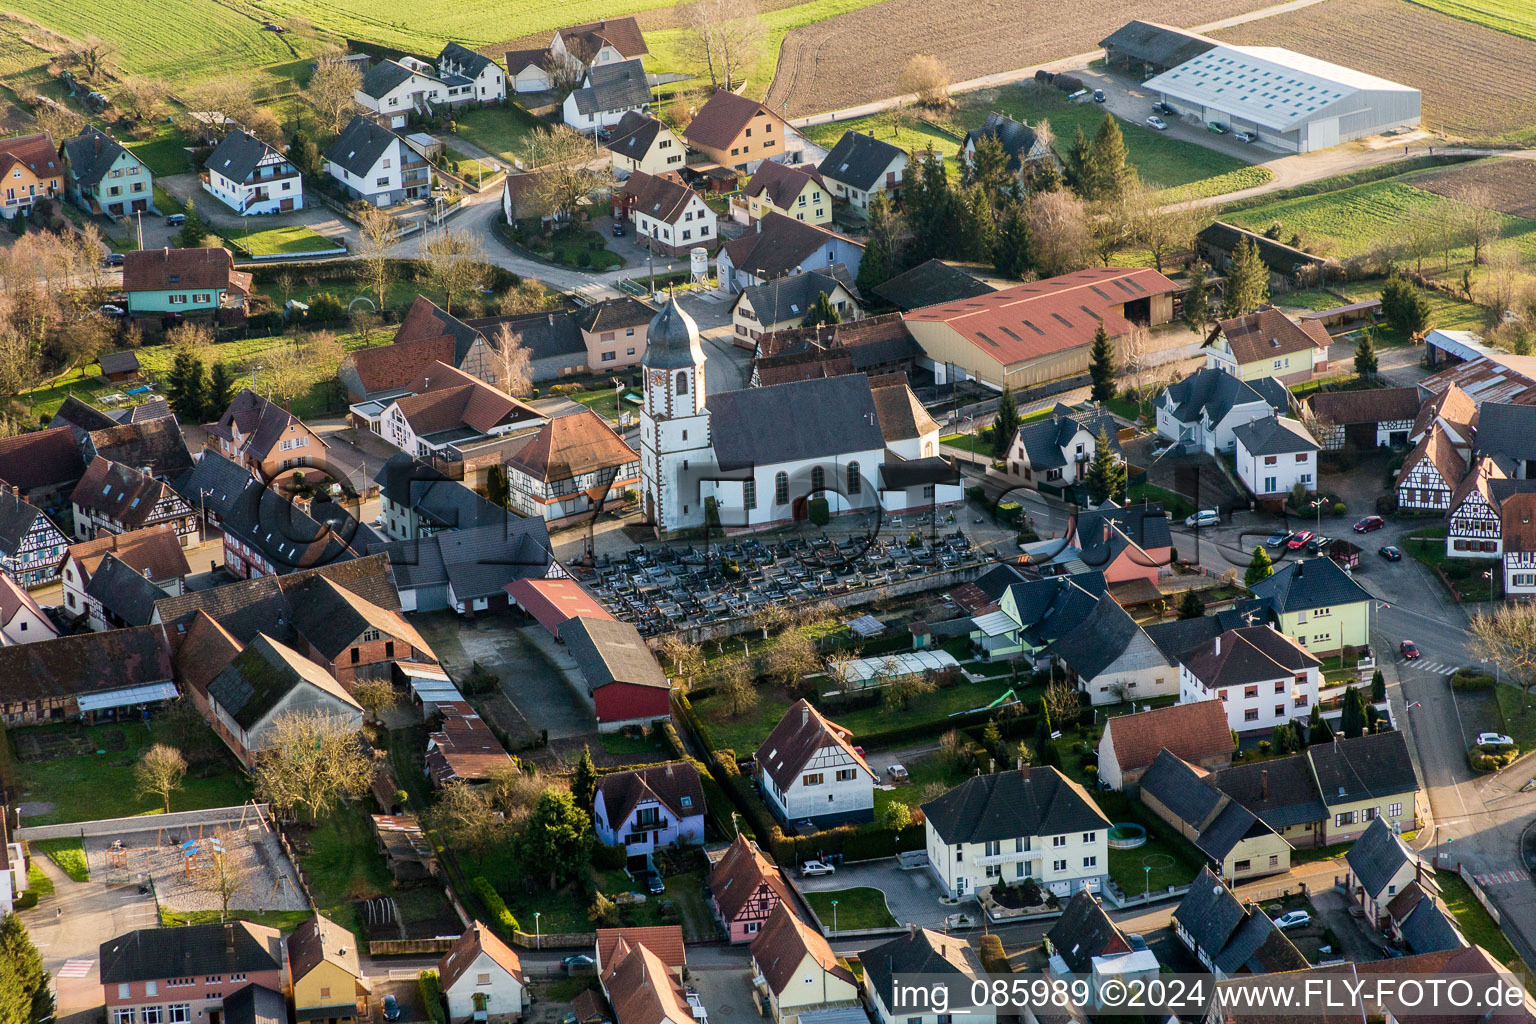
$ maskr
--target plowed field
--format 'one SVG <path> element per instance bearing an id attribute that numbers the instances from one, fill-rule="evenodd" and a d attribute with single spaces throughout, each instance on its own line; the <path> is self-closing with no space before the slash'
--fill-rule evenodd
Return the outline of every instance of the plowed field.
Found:
<path id="1" fill-rule="evenodd" d="M 1486 206 L 1512 216 L 1536 220 L 1536 162 L 1524 160 L 1498 159 L 1449 167 L 1413 179 L 1412 184 L 1420 189 L 1465 202 L 1473 198 L 1479 199 Z"/>

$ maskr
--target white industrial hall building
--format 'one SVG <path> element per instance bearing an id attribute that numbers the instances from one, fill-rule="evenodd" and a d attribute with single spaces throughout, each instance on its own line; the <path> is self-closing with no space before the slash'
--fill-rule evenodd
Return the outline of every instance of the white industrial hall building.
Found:
<path id="1" fill-rule="evenodd" d="M 1305 153 L 1380 133 L 1388 129 L 1419 126 L 1421 115 L 1420 90 L 1282 48 L 1218 45 L 1146 81 L 1143 86 L 1179 114 L 1229 126 L 1232 132 L 1254 132 L 1259 143 L 1281 151 Z"/>

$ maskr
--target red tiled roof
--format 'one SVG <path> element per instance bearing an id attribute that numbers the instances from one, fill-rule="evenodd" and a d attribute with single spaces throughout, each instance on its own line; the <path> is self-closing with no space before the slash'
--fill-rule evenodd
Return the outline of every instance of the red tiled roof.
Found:
<path id="1" fill-rule="evenodd" d="M 449 362 L 453 359 L 454 345 L 452 337 L 442 335 L 398 341 L 390 345 L 357 350 L 348 355 L 366 392 L 370 393 L 405 387 L 435 362 Z"/>
<path id="2" fill-rule="evenodd" d="M 437 705 L 444 717 L 441 729 L 429 735 L 429 749 L 426 755 L 427 770 L 439 787 L 453 780 L 475 780 L 488 778 L 495 769 L 515 763 L 485 723 L 466 702 L 445 702 Z"/>
<path id="3" fill-rule="evenodd" d="M 495 936 L 487 926 L 476 919 L 442 959 L 439 970 L 441 985 L 444 991 L 450 989 L 474 964 L 483 951 L 497 964 L 521 982 L 523 975 L 520 959 L 517 953 Z"/>
<path id="4" fill-rule="evenodd" d="M 1324 326 L 1316 320 L 1308 320 L 1299 324 L 1273 307 L 1265 307 L 1247 315 L 1218 322 L 1215 329 L 1225 336 L 1237 362 L 1242 365 L 1282 355 L 1318 348 L 1327 349 L 1331 343 L 1331 338 Z"/>
<path id="5" fill-rule="evenodd" d="M 244 276 L 246 283 L 245 291 L 249 290 L 250 275 L 235 275 L 231 253 L 223 248 L 137 250 L 126 253 L 123 271 L 123 289 L 129 292 L 188 288 L 225 289 L 231 287 L 233 277 Z"/>
<path id="6" fill-rule="evenodd" d="M 559 625 L 566 620 L 580 616 L 589 618 L 610 619 L 614 618 L 574 580 L 525 578 L 506 585 L 505 589 L 516 602 L 550 632 L 557 634 Z"/>
<path id="7" fill-rule="evenodd" d="M 1110 735 L 1115 759 L 1122 773 L 1149 767 L 1162 749 L 1168 749 L 1174 756 L 1196 765 L 1202 760 L 1232 754 L 1233 743 L 1222 701 L 1211 700 L 1179 705 L 1110 718 L 1105 727 L 1106 734 Z"/>
<path id="8" fill-rule="evenodd" d="M 696 192 L 679 182 L 666 177 L 652 175 L 642 171 L 636 171 L 626 180 L 623 191 L 626 196 L 632 198 L 631 209 L 670 224 L 678 221 Z"/>
<path id="9" fill-rule="evenodd" d="M 630 946 L 643 945 L 650 949 L 665 966 L 672 969 L 682 968 L 686 963 L 686 951 L 681 927 L 677 925 L 616 928 L 598 928 L 596 934 L 597 958 L 607 975 L 615 965 L 613 954 L 621 939 Z"/>
<path id="10" fill-rule="evenodd" d="M 66 556 L 78 560 L 87 580 L 109 552 L 129 567 L 142 574 L 148 569 L 150 579 L 159 582 L 190 574 L 190 568 L 177 535 L 168 523 L 115 535 L 103 534 L 92 540 L 70 545 Z"/>
<path id="11" fill-rule="evenodd" d="M 557 34 L 564 39 L 568 47 L 577 42 L 590 47 L 594 57 L 604 41 L 610 44 L 626 59 L 649 53 L 641 30 L 636 19 L 628 16 L 561 28 Z"/>
<path id="12" fill-rule="evenodd" d="M 1500 512 L 1503 547 L 1505 551 L 1518 553 L 1536 551 L 1536 494 L 1513 494 L 1503 502 Z"/>
<path id="13" fill-rule="evenodd" d="M 778 867 L 743 835 L 739 834 L 730 847 L 718 862 L 713 865 L 708 876 L 708 885 L 723 918 L 728 922 L 734 920 L 762 884 L 767 884 L 780 901 L 792 902 L 787 883 Z"/>
<path id="14" fill-rule="evenodd" d="M 40 487 L 65 484 L 79 480 L 86 468 L 72 428 L 66 424 L 48 429 L 0 439 L 0 480 L 24 493 Z"/>
<path id="15" fill-rule="evenodd" d="M 1115 309 L 1135 300 L 1177 291 L 1177 286 L 1165 276 L 1151 269 L 1092 268 L 987 294 L 906 312 L 907 323 L 932 322 L 945 323 L 970 343 L 1005 366 L 1014 363 L 1090 344 L 1101 322 L 1111 338 L 1129 333 L 1135 326 Z"/>
<path id="16" fill-rule="evenodd" d="M 60 178 L 62 171 L 56 148 L 49 133 L 43 132 L 0 140 L 0 175 L 8 177 L 11 168 L 20 163 L 40 179 Z"/>
<path id="17" fill-rule="evenodd" d="M 847 967 L 841 965 L 825 937 L 799 919 L 785 903 L 779 903 L 750 946 L 750 952 L 772 992 L 782 996 L 787 985 L 798 976 L 800 967 L 807 956 L 813 957 L 821 971 L 852 984 L 856 984 L 853 974 Z"/>
<path id="18" fill-rule="evenodd" d="M 1317 392 L 1308 399 L 1313 415 L 1335 425 L 1357 424 L 1416 419 L 1420 409 L 1419 391 L 1415 386 L 1343 392 Z"/>
<path id="19" fill-rule="evenodd" d="M 776 208 L 785 209 L 813 182 L 825 188 L 825 183 L 814 167 L 809 170 L 765 160 L 757 168 L 743 191 L 748 196 L 755 196 L 767 191 L 769 200 Z"/>
<path id="20" fill-rule="evenodd" d="M 1466 469 L 1466 461 L 1443 429 L 1437 424 L 1431 429 L 1405 459 L 1398 476 L 1399 485 L 1408 480 L 1412 472 L 1420 462 L 1427 459 L 1434 467 L 1447 487 L 1453 489 L 1459 484 Z"/>
<path id="21" fill-rule="evenodd" d="M 763 770 L 785 790 L 815 754 L 824 746 L 838 746 L 871 776 L 875 775 L 863 757 L 854 750 L 850 731 L 826 718 L 803 697 L 790 707 L 757 750 L 756 758 Z"/>
<path id="22" fill-rule="evenodd" d="M 683 133 L 691 143 L 717 149 L 726 148 L 741 135 L 753 117 L 765 113 L 783 121 L 764 104 L 725 90 L 717 90 L 701 108 Z"/>
<path id="23" fill-rule="evenodd" d="M 638 460 L 638 454 L 608 426 L 606 419 L 588 410 L 553 418 L 541 428 L 531 441 L 505 462 L 509 469 L 516 469 L 536 479 L 545 481 L 574 478 L 598 470 L 621 467 Z"/>

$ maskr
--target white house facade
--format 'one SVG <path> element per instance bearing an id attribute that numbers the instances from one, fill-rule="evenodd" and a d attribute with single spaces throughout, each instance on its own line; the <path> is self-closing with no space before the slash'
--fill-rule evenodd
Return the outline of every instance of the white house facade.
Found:
<path id="1" fill-rule="evenodd" d="M 785 824 L 809 820 L 819 828 L 873 820 L 875 774 L 863 757 L 854 750 L 848 731 L 822 717 L 807 701 L 801 700 L 790 708 L 756 754 L 761 771 L 760 788 L 771 812 Z"/>
<path id="2" fill-rule="evenodd" d="M 1242 424 L 1234 429 L 1236 466 L 1239 477 L 1256 497 L 1274 497 L 1288 494 L 1299 484 L 1308 492 L 1316 491 L 1318 444 L 1300 423 L 1291 418 L 1272 416 Z"/>
<path id="3" fill-rule="evenodd" d="M 243 216 L 274 214 L 301 210 L 304 206 L 302 177 L 296 166 L 281 153 L 245 132 L 237 130 L 226 136 L 208 157 L 202 177 L 202 187 L 226 206 Z"/>
<path id="4" fill-rule="evenodd" d="M 1309 716 L 1318 698 L 1321 671 L 1318 659 L 1291 639 L 1265 625 L 1229 630 L 1183 656 L 1179 668 L 1179 703 L 1185 704 L 1211 700 L 1222 701 L 1229 728 L 1238 732 L 1270 732 L 1277 726 Z"/>

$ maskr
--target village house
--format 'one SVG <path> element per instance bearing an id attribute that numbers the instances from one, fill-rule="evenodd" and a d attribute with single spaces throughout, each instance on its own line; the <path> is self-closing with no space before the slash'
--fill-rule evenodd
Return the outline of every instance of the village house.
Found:
<path id="1" fill-rule="evenodd" d="M 735 340 L 754 343 L 765 334 L 801 327 L 816 308 L 820 295 L 826 295 L 829 303 L 843 321 L 852 321 L 862 318 L 863 313 L 858 303 L 856 286 L 845 266 L 835 265 L 829 268 L 773 279 L 764 284 L 741 289 L 731 306 Z"/>
<path id="2" fill-rule="evenodd" d="M 612 619 L 578 616 L 559 624 L 558 638 L 566 647 L 581 673 L 593 706 L 599 732 L 615 732 L 629 724 L 649 728 L 657 719 L 671 719 L 670 682 L 653 654 L 633 625 Z"/>
<path id="3" fill-rule="evenodd" d="M 1120 983 L 1144 984 L 1161 971 L 1157 955 L 1143 945 L 1132 949 L 1132 940 L 1111 921 L 1096 896 L 1086 891 L 1079 891 L 1066 903 L 1062 913 L 1045 937 L 1049 974 L 1059 977 L 1078 975 L 1087 980 L 1090 986 L 1088 998 L 1060 1008 L 1060 1021 L 1086 1021 L 1085 1007 L 1099 1006 L 1106 983 L 1112 979 Z M 1024 1020 L 1039 1024 L 1039 1014 L 1026 1010 Z"/>
<path id="4" fill-rule="evenodd" d="M 1444 379 L 1449 370 L 1426 379 L 1422 392 L 1429 393 L 1415 418 L 1407 440 L 1409 444 L 1417 446 L 1434 428 L 1443 431 L 1452 446 L 1465 456 L 1470 456 L 1475 433 L 1474 426 L 1478 419 L 1479 410 L 1477 401 L 1453 379 Z"/>
<path id="5" fill-rule="evenodd" d="M 986 983 L 979 959 L 967 941 L 958 936 L 911 925 L 907 933 L 865 950 L 859 957 L 864 969 L 864 989 L 876 1024 L 944 1024 L 950 1015 L 931 1012 L 916 1015 L 911 1008 L 898 1002 L 895 995 L 899 977 L 920 975 L 926 978 L 941 979 L 955 991 L 969 991 L 974 984 Z M 970 1011 L 971 1024 L 996 1024 L 999 1015 L 985 1003 Z"/>
<path id="6" fill-rule="evenodd" d="M 150 705 L 178 697 L 167 634 L 160 625 L 134 628 L 60 636 L 47 642 L 0 646 L 0 677 L 9 680 L 4 694 L 0 694 L 0 717 L 7 725 L 42 724 L 78 719 L 87 722 L 116 720 L 120 715 L 136 721 Z"/>
<path id="7" fill-rule="evenodd" d="M 312 460 L 323 460 L 327 443 L 292 414 L 250 388 L 245 388 L 236 394 L 218 421 L 203 426 L 208 436 L 205 443 L 207 448 L 244 467 L 259 481 L 271 483 L 291 469 L 310 465 Z"/>
<path id="8" fill-rule="evenodd" d="M 699 109 L 682 135 L 691 146 L 722 167 L 751 173 L 765 160 L 784 162 L 786 149 L 786 122 L 765 104 L 722 89 L 715 92 Z"/>
<path id="9" fill-rule="evenodd" d="M 1346 392 L 1316 392 L 1305 401 L 1314 432 L 1325 450 L 1338 451 L 1347 445 L 1362 450 L 1380 447 L 1406 447 L 1421 405 L 1418 387 L 1399 387 Z"/>
<path id="10" fill-rule="evenodd" d="M 20 433 L 0 440 L 0 480 L 13 495 L 49 512 L 68 511 L 68 497 L 84 473 L 85 465 L 73 429 L 66 425 L 54 425 L 42 430 Z"/>
<path id="11" fill-rule="evenodd" d="M 428 464 L 401 451 L 390 457 L 373 478 L 379 484 L 381 529 L 390 540 L 407 540 L 425 537 L 441 532 L 503 523 L 508 517 L 507 511 Z"/>
<path id="12" fill-rule="evenodd" d="M 0 196 L 0 215 L 11 221 L 19 214 L 28 215 L 37 199 L 55 197 L 61 192 L 63 164 L 55 149 L 52 137 L 46 132 L 0 139 Z"/>
<path id="13" fill-rule="evenodd" d="M 407 387 L 408 394 L 385 401 L 353 406 L 354 420 L 365 416 L 368 427 L 403 452 L 419 457 L 447 456 L 453 449 L 524 430 L 530 432 L 547 422 L 543 415 L 478 378 L 443 362 L 434 362 Z"/>
<path id="14" fill-rule="evenodd" d="M 139 571 L 109 551 L 102 557 L 79 596 L 78 602 L 84 619 L 92 630 L 98 631 L 150 624 L 155 602 L 167 594 L 160 584 L 147 576 L 149 570 Z M 162 536 L 169 542 L 178 554 L 181 550 L 173 535 L 166 531 Z M 175 587 L 181 586 L 181 577 L 173 577 L 165 582 Z M 187 571 L 184 558 L 180 570 Z"/>
<path id="15" fill-rule="evenodd" d="M 841 962 L 822 933 L 800 920 L 787 904 L 779 903 L 750 946 L 753 987 L 767 999 L 774 1024 L 799 1024 L 803 1015 L 859 1007 L 859 984 L 851 970 Z"/>
<path id="16" fill-rule="evenodd" d="M 515 1021 L 520 1019 L 528 1002 L 527 982 L 518 954 L 499 939 L 485 924 L 475 920 L 442 959 L 438 971 L 440 985 L 447 1003 L 448 1019 L 453 1022 L 473 1020 Z"/>
<path id="17" fill-rule="evenodd" d="M 1216 700 L 1177 704 L 1127 715 L 1112 716 L 1105 722 L 1103 734 L 1098 744 L 1099 778 L 1113 790 L 1124 790 L 1135 785 L 1163 749 L 1203 770 L 1230 766 L 1234 746 L 1224 710 Z"/>
<path id="18" fill-rule="evenodd" d="M 1207 367 L 1219 369 L 1246 381 L 1272 376 L 1288 386 L 1310 380 L 1314 374 L 1328 371 L 1328 348 L 1332 341 L 1325 328 L 1316 320 L 1294 321 L 1273 307 L 1265 307 L 1240 317 L 1218 321 L 1205 346 Z"/>
<path id="19" fill-rule="evenodd" d="M 1396 896 L 1389 900 L 1386 907 L 1386 929 L 1392 940 L 1413 954 L 1460 950 L 1469 946 L 1452 912 L 1441 897 L 1439 884 L 1432 872 L 1426 872 L 1403 886 Z"/>
<path id="20" fill-rule="evenodd" d="M 1499 457 L 1481 455 L 1476 457 L 1450 497 L 1445 556 L 1464 558 L 1501 558 L 1503 553 L 1502 534 L 1503 505 L 1513 496 L 1536 493 L 1536 480 L 1508 479 Z"/>
<path id="21" fill-rule="evenodd" d="M 1117 437 L 1118 426 L 1113 416 L 1106 413 L 1076 413 L 1068 406 L 1058 404 L 1046 417 L 1020 426 L 1005 454 L 1008 475 L 1021 480 L 1032 488 L 1059 493 L 1084 481 L 1097 449 L 1099 433 L 1105 434 L 1117 458 L 1121 458 Z"/>
<path id="22" fill-rule="evenodd" d="M 398 203 L 427 197 L 431 190 L 433 177 L 430 163 L 410 148 L 391 130 L 361 115 L 356 115 L 325 151 L 325 170 L 348 197 L 363 200 L 376 207 L 388 207 Z"/>
<path id="23" fill-rule="evenodd" d="M 565 97 L 561 108 L 564 123 L 577 131 L 588 132 L 617 126 L 628 113 L 643 113 L 649 110 L 652 96 L 642 61 L 637 58 L 610 64 L 595 64 L 588 69 L 581 86 Z"/>
<path id="24" fill-rule="evenodd" d="M 48 584 L 58 578 L 60 561 L 69 544 L 69 538 L 42 510 L 5 488 L 0 488 L 0 569 L 24 588 L 31 588 Z"/>
<path id="25" fill-rule="evenodd" d="M 472 85 L 471 98 L 476 103 L 500 103 L 506 99 L 506 85 L 505 74 L 495 61 L 458 43 L 449 42 L 440 52 L 436 60 L 437 76 L 446 82 L 455 83 L 459 79 L 467 80 Z"/>
<path id="26" fill-rule="evenodd" d="M 681 927 L 677 925 L 596 928 L 594 948 L 596 974 L 601 982 L 610 981 L 624 958 L 632 951 L 641 946 L 647 947 L 664 969 L 659 976 L 681 979 L 686 965 L 686 946 Z"/>
<path id="27" fill-rule="evenodd" d="M 675 925 L 672 929 L 650 928 L 603 929 L 598 931 L 599 979 L 602 992 L 614 1010 L 611 1018 L 602 1012 L 598 999 L 587 1003 L 581 995 L 572 1004 L 579 1021 L 606 1023 L 611 1019 L 620 1024 L 689 1024 L 707 1019 L 706 1012 L 696 993 L 684 990 L 681 981 L 683 948 L 681 934 L 657 935 L 661 932 L 679 933 Z"/>
<path id="28" fill-rule="evenodd" d="M 756 340 L 737 334 L 732 339 L 735 346 L 754 350 L 750 386 L 756 387 L 858 373 L 874 379 L 890 374 L 899 374 L 906 380 L 916 369 L 923 352 L 908 332 L 899 313 L 887 313 L 835 325 L 789 328 L 764 334 Z"/>
<path id="29" fill-rule="evenodd" d="M 0 574 L 0 638 L 8 645 L 24 644 L 53 639 L 59 635 L 58 630 L 42 608 L 27 590 L 8 574 Z"/>
<path id="30" fill-rule="evenodd" d="M 835 197 L 845 200 L 853 207 L 866 211 L 875 192 L 884 192 L 894 198 L 899 198 L 900 188 L 909 163 L 908 154 L 897 146 L 851 130 L 845 132 L 821 163 L 818 169 L 822 183 Z"/>
<path id="31" fill-rule="evenodd" d="M 568 574 L 553 557 L 546 522 L 541 518 L 507 516 L 505 522 L 447 531 L 409 540 L 391 542 L 378 548 L 389 556 L 402 610 L 423 612 L 450 609 L 463 616 L 508 606 L 507 584 L 526 578 L 568 578 Z"/>
<path id="32" fill-rule="evenodd" d="M 1449 511 L 1452 497 L 1467 471 L 1468 450 L 1457 442 L 1454 433 L 1435 422 L 1404 460 L 1398 474 L 1395 489 L 1399 508 L 1417 511 Z"/>
<path id="33" fill-rule="evenodd" d="M 564 27 L 557 31 L 551 41 L 549 53 L 552 57 L 572 62 L 585 69 L 632 60 L 643 61 L 644 56 L 649 52 L 637 20 L 630 16 Z"/>
<path id="34" fill-rule="evenodd" d="M 1309 716 L 1317 700 L 1321 671 L 1319 658 L 1290 637 L 1264 625 L 1229 630 L 1180 657 L 1180 704 L 1218 700 L 1224 707 L 1229 728 L 1236 732 L 1262 732 L 1267 735 L 1277 726 Z"/>
<path id="35" fill-rule="evenodd" d="M 529 355 L 532 381 L 539 383 L 572 374 L 609 372 L 638 364 L 645 356 L 649 322 L 656 310 L 641 299 L 627 296 L 593 302 L 577 310 L 505 315 L 468 321 L 468 328 L 499 338 L 504 328 L 517 338 Z M 480 376 L 495 376 L 494 368 Z"/>
<path id="36" fill-rule="evenodd" d="M 83 459 L 90 460 L 99 457 L 134 468 L 143 474 L 168 483 L 193 468 L 193 460 L 179 423 L 173 415 L 162 418 L 121 424 L 77 435 Z"/>
<path id="37" fill-rule="evenodd" d="M 594 516 L 610 506 L 623 503 L 626 495 L 639 486 L 639 455 L 595 412 L 587 410 L 549 419 L 518 452 L 505 461 L 512 509 L 522 515 L 542 518 L 553 524 L 584 516 Z"/>
<path id="38" fill-rule="evenodd" d="M 528 48 L 505 52 L 505 65 L 513 90 L 517 94 L 544 92 L 552 90 L 554 85 L 551 71 L 554 66 L 549 48 Z"/>
<path id="39" fill-rule="evenodd" d="M 123 269 L 123 289 L 127 296 L 127 312 L 134 317 L 172 317 L 209 323 L 223 310 L 242 310 L 253 287 L 250 273 L 234 271 L 231 252 L 222 248 L 134 250 L 126 253 Z"/>
<path id="40" fill-rule="evenodd" d="M 153 176 L 147 165 L 110 137 L 93 126 L 87 126 L 81 135 L 65 140 L 59 147 L 59 158 L 63 170 L 66 193 L 75 204 L 90 213 L 116 218 L 138 213 L 157 213 L 153 199 Z"/>
<path id="41" fill-rule="evenodd" d="M 1210 455 L 1232 450 L 1235 444 L 1234 427 L 1271 416 L 1285 416 L 1291 412 L 1291 398 L 1285 387 L 1272 377 L 1261 377 L 1248 382 L 1214 367 L 1205 367 L 1166 387 L 1154 402 L 1158 436 L 1182 445 L 1188 452 L 1202 451 Z"/>
<path id="42" fill-rule="evenodd" d="M 758 785 L 771 812 L 785 825 L 809 820 L 818 828 L 828 828 L 852 822 L 865 822 L 873 820 L 875 773 L 853 745 L 851 732 L 824 717 L 803 697 L 789 708 L 756 752 L 755 761 L 759 769 Z"/>
<path id="43" fill-rule="evenodd" d="M 383 59 L 367 70 L 354 94 L 354 101 L 391 130 L 402 129 L 415 116 L 432 117 L 435 112 L 434 104 L 444 105 L 450 102 L 448 86 L 437 77 L 433 68 L 421 61 L 407 57 L 400 60 Z M 461 88 L 465 99 L 469 98 L 470 85 L 466 82 Z"/>
<path id="44" fill-rule="evenodd" d="M 155 398 L 143 403 L 109 411 L 101 410 L 73 395 L 69 395 L 47 425 L 49 429 L 68 426 L 75 430 L 77 438 L 95 431 L 125 424 L 149 422 L 154 420 L 171 418 L 173 415 L 165 398 Z"/>
<path id="45" fill-rule="evenodd" d="M 411 385 L 437 361 L 458 368 L 492 385 L 496 384 L 496 357 L 490 343 L 481 331 L 443 310 L 424 295 L 417 295 L 401 322 L 390 345 L 363 348 L 345 355 L 337 376 L 346 391 L 350 404 L 384 403 L 365 411 L 353 410 L 355 424 L 368 429 L 389 399 L 411 394 Z"/>
<path id="46" fill-rule="evenodd" d="M 201 187 L 242 217 L 300 210 L 304 208 L 302 176 L 296 166 L 282 153 L 243 130 L 237 129 L 227 134 L 205 161 Z"/>
<path id="47" fill-rule="evenodd" d="M 784 276 L 817 270 L 826 271 L 840 264 L 855 278 L 863 252 L 863 245 L 849 238 L 826 229 L 770 211 L 744 234 L 726 243 L 717 255 L 717 273 L 721 288 L 728 294 Z"/>
<path id="48" fill-rule="evenodd" d="M 1522 493 L 1513 495 L 1502 503 L 1500 514 L 1502 546 L 1502 582 L 1505 597 L 1522 597 L 1536 594 L 1536 493 Z"/>
<path id="49" fill-rule="evenodd" d="M 1204 781 L 1208 773 L 1163 749 L 1142 777 L 1138 793 L 1142 803 L 1207 857 L 1223 879 L 1235 882 L 1290 871 L 1292 847 L 1274 829 L 1237 801 Z"/>
<path id="50" fill-rule="evenodd" d="M 664 846 L 679 845 L 702 845 L 704 838 L 704 795 L 698 770 L 685 760 L 604 774 L 598 781 L 593 804 L 593 825 L 598 841 L 608 846 L 622 846 L 629 857 L 643 857 Z"/>
<path id="51" fill-rule="evenodd" d="M 1276 499 L 1288 495 L 1298 484 L 1309 493 L 1316 491 L 1317 471 L 1317 454 L 1322 448 L 1301 423 L 1289 417 L 1271 415 L 1237 425 L 1232 431 L 1236 467 L 1239 478 L 1256 498 Z"/>
<path id="52" fill-rule="evenodd" d="M 636 170 L 630 174 L 622 189 L 615 193 L 615 213 L 630 220 L 635 226 L 636 235 L 647 248 L 674 256 L 683 256 L 696 246 L 712 246 L 718 239 L 717 216 L 699 194 L 670 176 L 663 177 Z"/>
<path id="53" fill-rule="evenodd" d="M 216 1021 L 225 1013 L 226 1003 L 244 988 L 259 988 L 275 994 L 284 1020 L 287 1012 L 280 996 L 284 988 L 284 962 L 282 937 L 278 929 L 236 920 L 220 923 L 138 929 L 105 941 L 100 946 L 100 976 L 107 1018 L 114 1024 L 125 1024 L 160 1019 L 170 1022 Z"/>
<path id="54" fill-rule="evenodd" d="M 1278 290 L 1308 286 L 1322 279 L 1329 269 L 1338 265 L 1325 257 L 1312 254 L 1260 233 L 1215 220 L 1196 235 L 1196 254 L 1218 274 L 1224 275 L 1229 272 L 1237 249 L 1246 242 L 1254 246 L 1261 260 L 1269 270 L 1271 289 Z"/>
<path id="55" fill-rule="evenodd" d="M 1240 901 L 1228 886 L 1207 866 L 1201 871 L 1172 915 L 1173 928 L 1179 939 L 1217 979 L 1242 974 L 1264 974 L 1305 969 L 1310 963 L 1259 905 Z"/>
<path id="56" fill-rule="evenodd" d="M 1377 818 L 1353 844 L 1344 857 L 1347 867 L 1345 893 L 1362 908 L 1367 925 L 1379 930 L 1390 921 L 1388 906 L 1409 884 L 1434 877 L 1434 868 L 1424 861 L 1383 818 Z"/>
<path id="57" fill-rule="evenodd" d="M 993 774 L 974 776 L 942 796 L 923 804 L 929 866 L 947 896 L 955 898 L 977 895 L 1003 880 L 1012 885 L 1029 877 L 1061 898 L 1081 889 L 1098 892 L 1108 877 L 1108 831 L 1112 824 L 1082 787 L 1056 769 L 1025 766 Z"/>
<path id="58" fill-rule="evenodd" d="M 765 160 L 758 165 L 751 178 L 742 190 L 749 222 L 754 222 L 772 212 L 815 225 L 826 225 L 832 221 L 832 204 L 825 184 L 815 168 L 805 169 Z"/>
<path id="59" fill-rule="evenodd" d="M 996 138 L 1007 158 L 1007 169 L 1020 176 L 1028 175 L 1041 162 L 1057 162 L 1057 158 L 1047 141 L 1030 126 L 991 110 L 982 126 L 968 131 L 961 147 L 961 156 L 968 167 L 973 165 L 977 146 L 984 138 Z"/>
<path id="60" fill-rule="evenodd" d="M 906 312 L 905 322 L 924 351 L 939 384 L 956 379 L 973 379 L 999 391 L 1004 383 L 1016 389 L 1087 372 L 1093 339 L 1101 325 L 1117 348 L 1117 361 L 1123 363 L 1127 341 L 1144 329 L 1171 321 L 1176 284 L 1149 268 L 1093 268 L 1028 283 L 968 299 Z"/>
<path id="61" fill-rule="evenodd" d="M 104 533 L 123 533 L 156 526 L 165 522 L 175 530 L 183 547 L 192 545 L 197 531 L 197 510 L 165 483 L 132 468 L 98 456 L 93 460 L 73 492 L 71 501 L 74 517 L 74 537 L 79 540 L 90 540 Z"/>
<path id="62" fill-rule="evenodd" d="M 622 178 L 637 172 L 655 176 L 670 172 L 681 172 L 686 160 L 687 146 L 674 131 L 658 119 L 643 113 L 633 111 L 625 114 L 614 128 L 607 142 L 614 171 Z"/>
<path id="63" fill-rule="evenodd" d="M 1254 584 L 1250 588 L 1254 596 L 1267 602 L 1275 618 L 1275 628 L 1320 657 L 1343 646 L 1362 647 L 1368 644 L 1368 625 L 1371 595 L 1329 558 L 1314 557 L 1285 562 L 1269 577 Z"/>
<path id="64" fill-rule="evenodd" d="M 488 725 L 469 703 L 461 700 L 435 701 L 436 713 L 442 719 L 437 731 L 429 733 L 425 757 L 426 771 L 434 786 L 440 789 L 454 783 L 477 783 L 486 781 L 516 764 Z"/>
<path id="65" fill-rule="evenodd" d="M 731 845 L 710 869 L 707 882 L 708 899 L 711 910 L 730 944 L 750 942 L 764 927 L 778 905 L 786 903 L 793 911 L 794 901 L 789 884 L 778 867 L 743 834 L 739 833 Z"/>
<path id="66" fill-rule="evenodd" d="M 286 943 L 294 1006 L 297 1019 L 305 1024 L 354 1024 L 367 1015 L 367 999 L 372 989 L 362 972 L 356 938 L 350 932 L 317 912 L 313 917 L 300 924 L 286 939 Z"/>
<path id="67" fill-rule="evenodd" d="M 1497 459 L 1507 470 L 1508 477 L 1524 480 L 1536 478 L 1536 428 L 1536 406 L 1513 402 L 1498 402 L 1485 400 L 1479 405 L 1472 447 L 1472 457 L 1484 456 Z"/>

